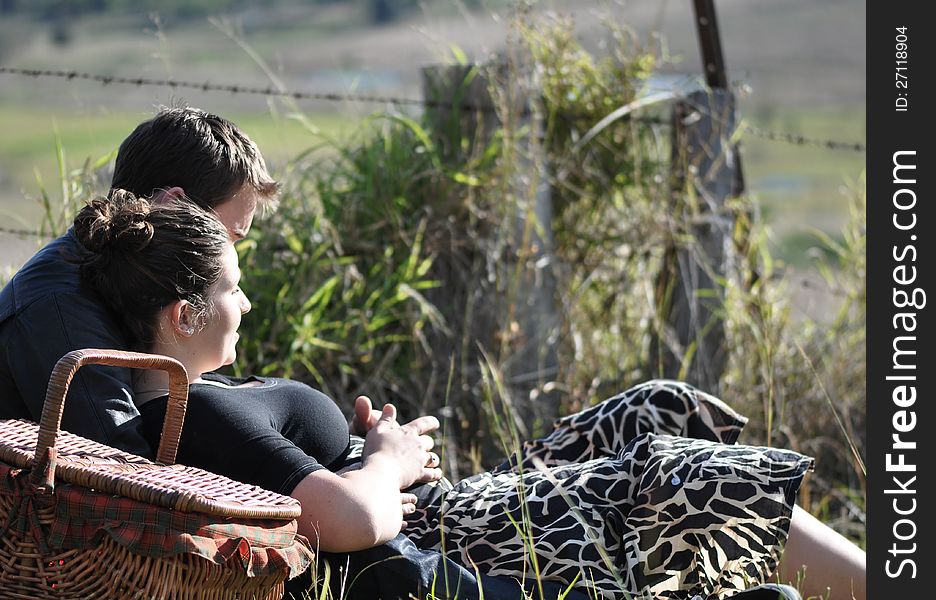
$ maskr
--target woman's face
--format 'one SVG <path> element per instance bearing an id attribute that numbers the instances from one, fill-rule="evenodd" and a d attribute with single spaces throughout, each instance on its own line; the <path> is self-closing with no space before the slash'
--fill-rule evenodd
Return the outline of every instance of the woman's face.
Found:
<path id="1" fill-rule="evenodd" d="M 223 256 L 221 277 L 214 285 L 208 295 L 209 308 L 201 326 L 189 340 L 188 348 L 191 353 L 193 365 L 197 365 L 200 373 L 208 372 L 232 363 L 236 357 L 237 330 L 241 321 L 241 316 L 250 310 L 251 304 L 239 287 L 240 273 L 237 254 L 232 243 Z"/>

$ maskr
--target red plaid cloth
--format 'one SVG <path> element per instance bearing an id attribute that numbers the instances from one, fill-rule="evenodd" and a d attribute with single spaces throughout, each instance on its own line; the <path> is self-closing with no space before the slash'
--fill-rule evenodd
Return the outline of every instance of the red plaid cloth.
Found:
<path id="1" fill-rule="evenodd" d="M 223 564 L 233 557 L 238 556 L 247 574 L 251 576 L 288 573 L 287 578 L 293 578 L 308 568 L 314 555 L 306 538 L 297 533 L 296 521 L 235 519 L 170 510 L 118 496 L 108 495 L 65 483 L 56 484 L 54 494 L 47 496 L 33 496 L 27 473 L 0 462 L 0 494 L 11 496 L 13 509 L 5 523 L 0 523 L 0 537 L 11 527 L 23 532 L 31 527 L 34 537 L 41 535 L 44 539 L 36 541 L 56 549 L 89 548 L 97 546 L 105 534 L 138 555 L 153 557 L 169 557 L 184 553 L 196 554 L 218 564 Z M 55 504 L 54 519 L 50 527 L 37 530 L 33 514 L 14 513 L 32 513 L 36 502 Z"/>

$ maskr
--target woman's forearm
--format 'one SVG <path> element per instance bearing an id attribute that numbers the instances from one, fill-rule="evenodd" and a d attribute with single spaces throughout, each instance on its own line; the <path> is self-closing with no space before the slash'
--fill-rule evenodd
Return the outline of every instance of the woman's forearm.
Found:
<path id="1" fill-rule="evenodd" d="M 302 514 L 299 520 L 299 533 L 309 538 L 314 547 L 324 551 L 337 552 L 348 552 L 372 547 L 390 540 L 401 531 L 403 519 L 399 487 L 399 475 L 390 461 L 368 460 L 362 468 L 338 475 L 324 470 L 317 471 L 307 476 L 296 486 L 291 495 L 302 503 Z"/>
<path id="2" fill-rule="evenodd" d="M 420 481 L 432 481 L 441 478 L 441 471 L 436 464 L 430 465 L 433 440 L 426 434 L 438 428 L 438 420 L 433 417 L 421 417 L 402 425 L 396 422 L 396 408 L 390 403 L 383 407 L 380 418 L 368 431 L 362 457 L 363 466 L 356 470 L 347 470 L 337 474 L 323 469 L 310 474 L 297 485 L 291 495 L 303 505 L 298 531 L 306 536 L 322 550 L 337 552 L 354 551 L 372 547 L 394 538 L 403 528 L 403 504 L 400 490 Z M 414 500 L 408 500 L 407 505 L 412 507 Z"/>

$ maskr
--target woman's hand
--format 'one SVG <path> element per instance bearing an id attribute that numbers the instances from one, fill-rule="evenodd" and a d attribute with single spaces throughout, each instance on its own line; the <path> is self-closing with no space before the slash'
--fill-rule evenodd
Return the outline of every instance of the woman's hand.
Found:
<path id="1" fill-rule="evenodd" d="M 403 518 L 402 529 L 406 529 L 407 524 L 406 517 L 416 512 L 416 504 L 418 499 L 416 495 L 411 493 L 401 493 L 400 495 Z"/>
<path id="2" fill-rule="evenodd" d="M 435 481 L 443 476 L 438 464 L 438 457 L 430 451 L 434 445 L 432 438 L 426 434 L 439 428 L 439 422 L 435 417 L 429 416 L 420 417 L 402 425 L 397 424 L 397 412 L 394 405 L 388 404 L 383 407 L 380 418 L 367 434 L 362 458 L 365 466 L 373 464 L 384 470 L 395 471 L 399 479 L 399 489 L 404 489 L 416 483 Z"/>

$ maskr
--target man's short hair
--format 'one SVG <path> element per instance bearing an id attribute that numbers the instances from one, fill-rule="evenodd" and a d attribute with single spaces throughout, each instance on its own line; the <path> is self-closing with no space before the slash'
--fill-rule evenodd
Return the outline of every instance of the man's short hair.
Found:
<path id="1" fill-rule="evenodd" d="M 201 206 L 212 209 L 225 202 L 247 184 L 257 192 L 260 205 L 264 208 L 272 206 L 275 202 L 279 185 L 270 175 L 258 148 L 251 139 L 231 122 L 219 116 L 191 107 L 175 107 L 161 109 L 156 116 L 138 125 L 119 147 L 111 188 L 129 191 L 141 197 L 149 197 L 155 190 L 181 187 L 186 196 Z"/>

